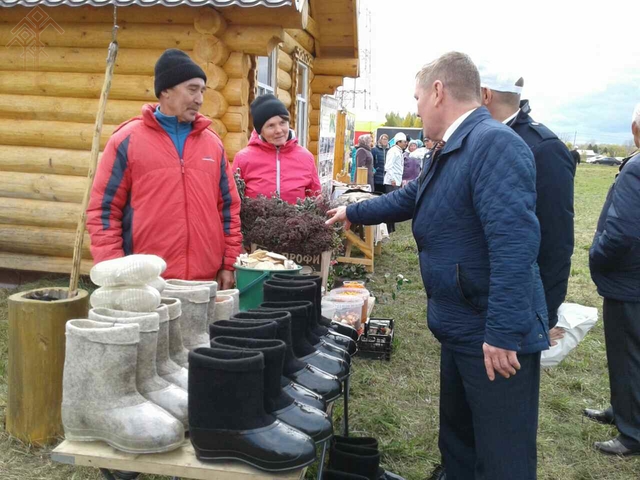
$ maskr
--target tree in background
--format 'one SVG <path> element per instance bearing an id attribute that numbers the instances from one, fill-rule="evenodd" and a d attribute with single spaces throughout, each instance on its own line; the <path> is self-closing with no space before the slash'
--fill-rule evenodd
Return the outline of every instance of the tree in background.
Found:
<path id="1" fill-rule="evenodd" d="M 384 126 L 395 127 L 411 127 L 420 128 L 423 126 L 422 121 L 417 115 L 418 114 L 409 112 L 402 118 L 398 112 L 392 112 L 385 114 L 386 122 Z"/>

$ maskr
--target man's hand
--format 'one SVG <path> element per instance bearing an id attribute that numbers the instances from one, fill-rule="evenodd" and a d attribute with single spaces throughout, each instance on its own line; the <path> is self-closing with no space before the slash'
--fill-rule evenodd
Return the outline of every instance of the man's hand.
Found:
<path id="1" fill-rule="evenodd" d="M 391 183 L 392 186 L 397 186 L 396 182 L 394 181 L 396 180 L 392 180 Z"/>
<path id="2" fill-rule="evenodd" d="M 553 327 L 549 332 L 551 344 L 551 346 L 553 346 L 557 345 L 558 341 L 559 340 L 563 338 L 564 338 L 565 332 L 564 328 L 558 327 Z"/>
<path id="3" fill-rule="evenodd" d="M 233 288 L 235 285 L 235 280 L 234 273 L 228 270 L 220 270 L 217 275 L 217 279 L 216 280 L 218 284 L 218 290 L 225 290 Z"/>
<path id="4" fill-rule="evenodd" d="M 345 206 L 340 206 L 340 207 L 327 211 L 327 215 L 331 217 L 326 222 L 327 225 L 332 225 L 338 222 L 343 222 L 345 231 L 350 229 L 351 223 L 348 219 L 346 214 L 346 210 L 347 210 Z"/>
<path id="5" fill-rule="evenodd" d="M 521 368 L 515 351 L 507 350 L 492 346 L 483 342 L 484 361 L 487 374 L 490 381 L 494 381 L 496 371 L 505 378 L 510 378 L 510 376 L 515 375 L 517 370 Z"/>

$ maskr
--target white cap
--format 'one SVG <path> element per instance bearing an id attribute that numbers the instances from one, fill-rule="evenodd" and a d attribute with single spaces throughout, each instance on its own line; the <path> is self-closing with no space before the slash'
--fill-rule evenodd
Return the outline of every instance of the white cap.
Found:
<path id="1" fill-rule="evenodd" d="M 508 93 L 521 94 L 522 90 L 522 86 L 517 86 L 516 84 L 521 77 L 510 72 L 496 68 L 490 65 L 480 65 L 479 70 L 481 81 L 481 86 L 495 91 Z"/>
<path id="2" fill-rule="evenodd" d="M 405 141 L 407 140 L 406 135 L 402 132 L 398 132 L 394 137 L 394 141 L 397 142 L 401 141 Z"/>

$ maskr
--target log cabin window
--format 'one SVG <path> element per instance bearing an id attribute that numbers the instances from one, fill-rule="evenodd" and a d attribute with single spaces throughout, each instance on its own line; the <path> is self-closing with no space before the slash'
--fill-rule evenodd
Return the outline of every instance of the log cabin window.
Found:
<path id="1" fill-rule="evenodd" d="M 269 93 L 275 95 L 277 86 L 277 48 L 274 48 L 269 56 L 257 56 L 257 63 L 258 91 L 258 96 Z"/>
<path id="2" fill-rule="evenodd" d="M 299 144 L 306 147 L 307 145 L 308 119 L 308 66 L 301 62 L 298 62 L 297 74 L 296 111 L 296 131 Z"/>

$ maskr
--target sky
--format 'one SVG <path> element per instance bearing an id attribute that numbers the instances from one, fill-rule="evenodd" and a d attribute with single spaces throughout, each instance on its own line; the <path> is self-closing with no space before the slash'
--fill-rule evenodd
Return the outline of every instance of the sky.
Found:
<path id="1" fill-rule="evenodd" d="M 371 33 L 360 27 L 361 49 L 370 50 L 371 58 L 373 99 L 381 112 L 398 111 L 402 113 L 415 111 L 414 89 L 416 73 L 422 66 L 446 52 L 455 50 L 467 53 L 477 64 L 489 62 L 524 78 L 523 98 L 529 99 L 534 119 L 548 126 L 566 141 L 609 143 L 625 143 L 631 139 L 630 126 L 634 105 L 640 101 L 640 3 L 636 0 L 607 0 L 593 1 L 559 0 L 515 1 L 493 0 L 474 1 L 466 0 L 360 0 L 362 13 L 368 8 L 371 13 Z M 358 88 L 364 88 L 366 81 L 360 81 Z"/>

